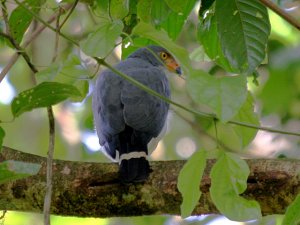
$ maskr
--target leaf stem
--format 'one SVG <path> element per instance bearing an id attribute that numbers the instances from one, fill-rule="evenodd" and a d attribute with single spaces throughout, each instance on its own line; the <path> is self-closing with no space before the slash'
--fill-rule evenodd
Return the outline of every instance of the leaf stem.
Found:
<path id="1" fill-rule="evenodd" d="M 246 127 L 248 128 L 261 130 L 274 133 L 278 133 L 287 135 L 300 136 L 300 133 L 293 132 L 280 130 L 278 129 L 274 129 L 269 127 L 259 126 L 243 122 L 230 120 L 229 122 L 228 120 L 228 123 L 233 124 L 240 126 Z"/>
<path id="2" fill-rule="evenodd" d="M 273 11 L 289 23 L 293 26 L 299 30 L 300 30 L 300 23 L 293 17 L 288 13 L 283 10 L 274 3 L 272 1 L 268 0 L 260 0 L 261 4 L 262 3 Z"/>
<path id="3" fill-rule="evenodd" d="M 204 118 L 218 120 L 218 118 L 213 114 L 208 113 L 200 112 L 177 103 L 162 95 L 161 95 L 150 88 L 141 83 L 125 74 L 112 67 L 111 65 L 107 63 L 102 59 L 95 57 L 93 57 L 98 63 L 104 66 L 112 71 L 124 79 L 130 82 L 148 93 L 152 95 L 161 99 L 166 102 L 193 114 L 197 116 L 204 117 Z M 232 121 L 228 121 L 228 123 L 237 125 L 254 129 L 262 130 L 270 132 L 283 134 L 288 135 L 300 136 L 300 133 L 285 131 L 280 130 L 267 127 L 259 126 L 242 122 L 238 121 L 236 121 L 230 120 Z"/>

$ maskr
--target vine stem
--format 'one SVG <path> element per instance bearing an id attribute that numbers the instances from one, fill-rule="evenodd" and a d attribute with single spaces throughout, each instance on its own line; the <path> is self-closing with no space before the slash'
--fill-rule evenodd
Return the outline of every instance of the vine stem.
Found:
<path id="1" fill-rule="evenodd" d="M 260 2 L 269 8 L 285 20 L 293 26 L 299 30 L 300 30 L 300 24 L 298 20 L 297 20 L 288 13 L 286 12 L 282 9 L 276 5 L 276 4 L 269 0 L 260 0 Z"/>
<path id="2" fill-rule="evenodd" d="M 104 66 L 112 71 L 124 79 L 130 82 L 148 93 L 163 100 L 164 101 L 169 103 L 193 114 L 197 116 L 204 117 L 204 118 L 218 120 L 218 118 L 213 114 L 201 112 L 189 108 L 177 103 L 162 95 L 161 95 L 150 88 L 141 83 L 116 69 L 102 59 L 95 57 L 94 58 L 97 62 L 98 63 Z M 241 126 L 253 129 L 262 130 L 270 132 L 283 134 L 288 135 L 300 136 L 300 133 L 292 132 L 288 131 L 284 131 L 267 127 L 254 125 L 252 124 L 247 123 L 238 121 L 231 120 L 227 122 L 227 123 Z"/>

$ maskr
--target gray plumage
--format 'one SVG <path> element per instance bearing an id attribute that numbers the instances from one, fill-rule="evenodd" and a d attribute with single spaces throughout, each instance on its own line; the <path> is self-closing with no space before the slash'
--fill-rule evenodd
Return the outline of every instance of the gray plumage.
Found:
<path id="1" fill-rule="evenodd" d="M 116 74 L 109 70 L 106 70 L 101 73 L 96 82 L 93 97 L 93 108 L 95 124 L 100 144 L 112 158 L 116 158 L 116 150 L 120 151 L 121 145 L 120 133 L 130 131 L 130 138 L 133 144 L 136 142 L 148 143 L 153 138 L 158 136 L 164 126 L 168 112 L 169 104 L 149 94 L 120 77 Z M 130 55 L 127 59 L 122 61 L 113 68 L 115 68 L 142 83 L 162 95 L 170 98 L 170 91 L 168 79 L 164 71 L 164 65 L 159 59 L 159 52 L 167 52 L 164 48 L 156 46 L 148 46 L 154 53 L 150 52 L 147 48 L 142 48 Z M 147 153 L 147 149 L 142 149 Z"/>

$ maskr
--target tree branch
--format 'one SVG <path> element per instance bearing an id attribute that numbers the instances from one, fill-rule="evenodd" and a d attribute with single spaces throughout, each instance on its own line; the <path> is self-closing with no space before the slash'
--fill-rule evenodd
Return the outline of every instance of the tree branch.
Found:
<path id="1" fill-rule="evenodd" d="M 177 177 L 185 161 L 175 161 L 151 162 L 153 171 L 146 183 L 123 185 L 118 182 L 118 168 L 117 164 L 108 163 L 75 162 L 55 160 L 53 164 L 53 193 L 51 209 L 52 214 L 86 217 L 134 216 L 143 215 L 166 214 L 180 214 L 181 196 L 177 189 Z M 271 214 L 282 214 L 300 191 L 300 179 L 298 175 L 300 170 L 300 161 L 296 160 L 262 159 L 247 160 L 251 170 L 247 189 L 243 196 L 257 200 L 260 204 L 264 215 Z M 17 160 L 41 164 L 42 168 L 38 174 L 28 178 L 6 183 L 0 185 L 0 210 L 17 210 L 35 212 L 42 212 L 46 181 L 46 158 L 20 152 L 3 146 L 0 156 L 0 161 L 9 160 Z M 209 189 L 210 185 L 209 172 L 215 161 L 209 160 L 200 188 L 203 194 L 193 214 L 197 215 L 201 214 L 218 213 L 209 196 Z"/>
<path id="2" fill-rule="evenodd" d="M 260 0 L 261 3 L 265 5 L 265 6 L 269 8 L 281 17 L 293 26 L 299 30 L 300 30 L 300 24 L 298 20 L 297 20 L 288 13 L 283 10 L 274 3 L 272 1 L 268 0 Z"/>

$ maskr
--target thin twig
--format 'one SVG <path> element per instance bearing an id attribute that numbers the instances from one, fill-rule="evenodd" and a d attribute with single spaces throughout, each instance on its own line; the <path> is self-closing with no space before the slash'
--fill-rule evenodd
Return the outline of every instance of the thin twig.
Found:
<path id="1" fill-rule="evenodd" d="M 2 213 L 1 217 L 0 215 L 0 220 L 3 220 L 4 219 L 7 212 L 7 210 L 3 210 Z"/>
<path id="2" fill-rule="evenodd" d="M 86 9 L 91 20 L 94 25 L 98 24 L 97 23 L 97 22 L 92 13 L 90 8 L 86 3 L 85 5 Z"/>
<path id="3" fill-rule="evenodd" d="M 31 69 L 32 70 L 36 72 L 35 69 L 34 65 L 31 62 L 29 57 L 17 42 L 13 37 L 11 32 L 8 20 L 7 8 L 6 7 L 5 1 L 1 1 L 2 8 L 1 6 L 2 12 L 3 20 L 5 24 L 6 32 L 6 34 L 2 32 L 1 31 L 1 36 L 5 37 L 17 51 L 18 54 L 22 55 L 22 56 L 25 60 L 28 65 Z"/>
<path id="4" fill-rule="evenodd" d="M 49 123 L 49 145 L 47 159 L 47 185 L 45 197 L 44 202 L 44 207 L 43 211 L 44 215 L 44 225 L 50 225 L 51 201 L 52 203 L 52 191 L 53 183 L 52 185 L 53 173 L 52 169 L 53 167 L 53 157 L 54 153 L 55 137 L 55 123 L 53 111 L 51 106 L 47 107 L 47 108 Z M 59 44 L 60 30 L 66 22 L 69 17 L 74 10 L 78 2 L 78 0 L 76 0 L 67 16 L 64 21 L 60 24 L 60 17 L 61 13 L 57 15 L 56 26 L 55 51 L 52 60 L 52 64 L 56 61 Z M 62 8 L 60 8 L 60 11 L 62 11 Z"/>
<path id="5" fill-rule="evenodd" d="M 75 0 L 75 1 L 72 6 L 72 7 L 67 15 L 63 21 L 60 25 L 59 30 L 62 28 L 71 15 L 75 9 L 79 1 L 80 0 Z M 63 9 L 62 7 L 61 9 Z"/>
<path id="6" fill-rule="evenodd" d="M 44 225 L 50 225 L 50 211 L 51 207 L 52 191 L 52 187 L 53 169 L 52 171 L 53 159 L 55 140 L 55 123 L 53 111 L 51 106 L 50 105 L 47 109 L 49 124 L 49 142 L 47 158 L 47 170 L 46 192 L 44 200 L 44 205 L 43 209 L 44 217 Z"/>
<path id="7" fill-rule="evenodd" d="M 282 9 L 276 5 L 276 4 L 269 0 L 260 0 L 261 4 L 262 3 L 273 11 L 289 23 L 293 26 L 299 30 L 300 30 L 300 24 L 298 20 L 297 20 L 288 13 L 286 12 Z"/>
<path id="8" fill-rule="evenodd" d="M 47 157 L 46 181 L 46 193 L 44 199 L 43 211 L 44 219 L 44 225 L 50 225 L 51 223 L 50 217 L 51 213 L 52 192 L 53 184 L 52 179 L 53 181 L 53 157 L 54 153 L 55 137 L 55 122 L 52 108 L 50 105 L 48 108 L 47 106 L 47 110 L 49 125 L 49 143 Z M 58 32 L 60 28 L 60 23 L 59 25 L 60 17 L 61 13 L 62 15 L 62 8 L 60 8 L 59 13 L 56 19 L 56 26 L 57 30 L 56 34 L 53 58 L 51 59 L 52 63 L 54 63 L 58 55 L 59 37 L 60 37 Z"/>
<path id="9" fill-rule="evenodd" d="M 57 29 L 55 36 L 55 40 L 54 53 L 51 61 L 52 61 L 53 64 L 55 62 L 58 55 L 59 39 L 60 35 L 59 37 L 60 25 L 60 15 L 61 15 L 60 13 L 56 20 L 56 31 Z M 59 11 L 62 11 L 62 8 L 59 8 Z"/>
<path id="10" fill-rule="evenodd" d="M 4 78 L 11 68 L 16 62 L 20 54 L 16 53 L 14 54 L 13 54 L 9 61 L 0 73 L 0 83 Z M 24 49 L 25 48 L 47 27 L 48 26 L 42 25 L 39 27 L 25 40 L 23 45 L 20 46 Z M 48 20 L 46 23 L 50 24 L 51 23 L 59 16 L 61 12 L 55 12 Z M 68 4 L 63 8 L 66 10 L 67 10 L 72 7 L 73 4 Z"/>
<path id="11" fill-rule="evenodd" d="M 188 124 L 188 125 L 200 135 L 202 135 L 208 137 L 208 138 L 216 143 L 218 147 L 220 147 L 225 150 L 229 152 L 237 152 L 232 149 L 228 147 L 217 138 L 216 138 L 211 135 L 210 135 L 202 129 L 199 125 L 188 119 L 176 110 L 174 110 L 175 114 Z M 214 123 L 216 124 L 215 120 Z"/>
<path id="12" fill-rule="evenodd" d="M 44 217 L 44 225 L 50 225 L 50 219 L 52 196 L 52 191 L 53 183 L 52 185 L 53 171 L 52 172 L 53 164 L 54 147 L 55 141 L 55 122 L 52 107 L 48 107 L 47 109 L 49 122 L 49 145 L 47 159 L 47 186 L 46 193 L 44 201 L 44 211 L 43 209 Z M 52 64 L 56 61 L 59 44 L 60 30 L 66 22 L 69 17 L 74 10 L 78 2 L 78 0 L 73 4 L 73 5 L 70 11 L 64 21 L 60 24 L 60 18 L 61 12 L 58 16 L 56 22 L 56 28 L 55 49 L 54 54 L 52 60 Z M 62 11 L 62 8 L 60 8 L 60 11 Z"/>
<path id="13" fill-rule="evenodd" d="M 15 0 L 16 3 L 24 9 L 30 14 L 38 21 L 44 25 L 51 30 L 55 32 L 58 32 L 60 35 L 61 36 L 73 44 L 77 46 L 79 46 L 79 44 L 71 38 L 66 35 L 60 31 L 58 31 L 48 23 L 45 21 L 35 13 L 33 12 L 24 5 L 24 4 L 17 0 Z"/>
<path id="14" fill-rule="evenodd" d="M 3 19 L 5 26 L 6 32 L 8 36 L 11 36 L 10 28 L 9 26 L 8 17 L 7 8 L 5 3 L 7 2 L 3 0 L 1 0 L 1 10 Z"/>
<path id="15" fill-rule="evenodd" d="M 37 71 L 35 67 L 31 62 L 29 56 L 20 46 L 15 40 L 15 39 L 8 35 L 3 33 L 4 32 L 0 32 L 0 35 L 6 38 L 14 47 L 17 51 L 16 51 L 18 55 L 22 55 L 22 56 L 25 60 L 25 61 L 32 71 L 34 71 L 35 74 Z"/>
<path id="16" fill-rule="evenodd" d="M 218 135 L 217 121 L 214 117 L 213 121 L 215 133 L 215 137 L 217 145 L 217 148 L 220 148 L 220 143 Z"/>
<path id="17" fill-rule="evenodd" d="M 54 151 L 55 137 L 55 124 L 53 112 L 51 105 L 47 109 L 49 121 L 49 145 L 48 149 L 47 166 L 47 181 L 45 198 L 44 203 L 44 225 L 50 225 L 50 210 L 51 206 L 52 186 L 52 164 Z M 6 28 L 8 35 L 5 36 L 10 40 L 11 43 L 15 48 L 23 57 L 33 73 L 36 74 L 38 71 L 35 67 L 31 62 L 29 57 L 25 51 L 25 49 L 24 51 L 10 34 L 10 30 L 8 24 L 6 11 L 6 7 L 2 1 L 3 8 L 2 6 L 2 11 L 6 25 L 7 28 Z M 34 78 L 34 83 L 36 83 L 36 81 Z"/>

